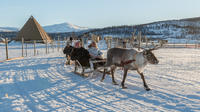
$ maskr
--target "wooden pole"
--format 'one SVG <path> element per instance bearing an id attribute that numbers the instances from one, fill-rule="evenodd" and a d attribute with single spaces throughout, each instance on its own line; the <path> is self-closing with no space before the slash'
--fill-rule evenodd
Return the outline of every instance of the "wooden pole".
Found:
<path id="1" fill-rule="evenodd" d="M 6 60 L 8 60 L 8 38 L 5 39 L 6 52 Z"/>
<path id="2" fill-rule="evenodd" d="M 111 39 L 109 38 L 107 38 L 107 48 L 110 49 L 111 47 Z"/>
<path id="3" fill-rule="evenodd" d="M 146 36 L 144 36 L 146 44 L 146 48 L 148 45 L 148 40 Z"/>
<path id="4" fill-rule="evenodd" d="M 26 44 L 26 58 L 27 56 L 27 42 Z"/>
<path id="5" fill-rule="evenodd" d="M 36 56 L 36 41 L 34 39 L 34 56 Z"/>
<path id="6" fill-rule="evenodd" d="M 62 39 L 62 51 L 64 49 L 65 41 L 64 39 L 66 38 Z"/>
<path id="7" fill-rule="evenodd" d="M 47 51 L 49 54 L 49 42 L 47 45 Z"/>
<path id="8" fill-rule="evenodd" d="M 133 46 L 134 45 L 135 35 L 135 30 L 132 34 L 131 42 Z"/>
<path id="9" fill-rule="evenodd" d="M 57 47 L 57 51 L 59 51 L 60 47 L 60 43 L 59 38 L 58 36 Z"/>
<path id="10" fill-rule="evenodd" d="M 46 40 L 45 44 L 46 48 L 46 55 L 48 53 L 47 48 L 47 43 L 48 45 L 47 40 L 46 38 L 45 42 Z"/>
<path id="11" fill-rule="evenodd" d="M 109 43 L 110 41 L 110 49 L 112 46 L 112 38 L 111 36 Z"/>
<path id="12" fill-rule="evenodd" d="M 124 38 L 123 43 L 123 48 L 126 48 L 126 40 Z"/>
<path id="13" fill-rule="evenodd" d="M 133 33 L 132 31 L 132 41 L 134 41 L 135 37 L 136 30 L 135 29 Z"/>
<path id="14" fill-rule="evenodd" d="M 54 40 L 51 44 L 52 50 L 54 53 L 54 45 L 53 44 Z"/>
<path id="15" fill-rule="evenodd" d="M 22 36 L 22 57 L 24 57 L 24 38 Z"/>
<path id="16" fill-rule="evenodd" d="M 118 37 L 115 41 L 115 47 L 119 47 L 118 46 L 119 41 L 118 43 Z"/>
<path id="17" fill-rule="evenodd" d="M 139 32 L 138 41 L 139 48 L 138 49 L 140 52 L 141 44 L 141 32 Z"/>

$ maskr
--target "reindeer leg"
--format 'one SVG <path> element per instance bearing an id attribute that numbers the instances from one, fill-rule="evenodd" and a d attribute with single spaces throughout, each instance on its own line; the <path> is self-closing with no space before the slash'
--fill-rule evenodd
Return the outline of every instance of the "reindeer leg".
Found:
<path id="1" fill-rule="evenodd" d="M 67 61 L 68 59 L 68 63 L 70 66 L 70 56 L 68 54 Z"/>
<path id="2" fill-rule="evenodd" d="M 140 73 L 138 72 L 140 75 L 143 81 L 144 87 L 146 91 L 149 91 L 150 89 L 147 84 L 144 77 L 143 73 Z"/>
<path id="3" fill-rule="evenodd" d="M 103 76 L 102 77 L 101 81 L 102 83 L 105 78 L 106 73 L 107 69 L 104 68 Z"/>
<path id="4" fill-rule="evenodd" d="M 112 82 L 114 85 L 118 85 L 115 80 L 114 77 L 114 72 L 116 68 L 115 66 L 113 67 L 111 67 L 111 72 L 112 78 Z"/>
<path id="5" fill-rule="evenodd" d="M 128 69 L 125 69 L 124 67 L 124 72 L 123 81 L 121 83 L 123 89 L 126 89 L 128 87 L 125 87 L 124 82 L 125 84 L 125 80 L 127 75 Z"/>
<path id="6" fill-rule="evenodd" d="M 70 65 L 70 58 L 68 54 L 67 58 L 66 65 Z"/>
<path id="7" fill-rule="evenodd" d="M 82 67 L 82 71 L 81 75 L 84 76 L 85 69 Z"/>
<path id="8" fill-rule="evenodd" d="M 74 72 L 77 72 L 77 64 L 75 60 L 75 67 Z"/>
<path id="9" fill-rule="evenodd" d="M 70 61 L 69 58 L 66 62 L 66 65 L 70 65 Z"/>

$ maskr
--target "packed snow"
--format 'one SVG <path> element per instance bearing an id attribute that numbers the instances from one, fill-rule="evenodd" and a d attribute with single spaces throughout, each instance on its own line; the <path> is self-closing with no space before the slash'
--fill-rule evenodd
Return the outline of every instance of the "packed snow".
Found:
<path id="1" fill-rule="evenodd" d="M 15 60 L 0 62 L 0 112 L 44 112 L 48 111 L 63 112 L 75 112 L 79 111 L 81 112 L 86 111 L 93 112 L 98 111 L 137 112 L 153 112 L 157 111 L 166 112 L 199 112 L 200 108 L 200 49 L 184 48 L 162 48 L 153 52 L 160 61 L 158 65 L 147 65 L 144 74 L 147 83 L 151 89 L 151 91 L 145 91 L 140 76 L 134 71 L 129 71 L 125 84 L 129 89 L 122 89 L 120 85 L 122 78 L 123 71 L 120 67 L 115 74 L 115 78 L 119 85 L 112 85 L 111 76 L 107 75 L 104 82 L 100 82 L 102 75 L 101 73 L 96 73 L 87 78 L 78 75 L 73 73 L 74 65 L 65 65 L 65 56 L 61 50 L 45 54 L 34 56 L 25 57 L 24 59 Z M 106 54 L 105 45 L 99 42 L 99 47 L 104 49 L 104 53 Z M 22 50 L 15 50 L 16 54 L 20 54 Z M 2 53 L 3 47 L 1 47 L 0 49 Z"/>

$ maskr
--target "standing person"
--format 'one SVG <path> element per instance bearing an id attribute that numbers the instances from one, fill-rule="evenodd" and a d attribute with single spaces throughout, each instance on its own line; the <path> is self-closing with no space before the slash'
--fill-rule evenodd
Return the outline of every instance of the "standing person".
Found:
<path id="1" fill-rule="evenodd" d="M 73 43 L 73 38 L 71 36 L 67 42 L 67 46 L 74 46 L 72 45 Z"/>
<path id="2" fill-rule="evenodd" d="M 72 47 L 73 39 L 71 36 L 69 41 Z"/>
<path id="3" fill-rule="evenodd" d="M 96 42 L 92 41 L 92 43 L 88 46 L 88 50 L 90 55 L 92 58 L 92 59 L 96 59 L 99 60 L 103 59 L 103 54 L 98 48 Z"/>

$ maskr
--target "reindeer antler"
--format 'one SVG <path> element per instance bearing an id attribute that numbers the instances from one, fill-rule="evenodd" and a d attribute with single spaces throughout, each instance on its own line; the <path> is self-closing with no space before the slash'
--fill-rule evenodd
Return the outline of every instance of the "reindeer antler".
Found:
<path id="1" fill-rule="evenodd" d="M 133 48 L 138 48 L 139 50 L 139 48 L 144 50 L 146 48 L 142 47 L 139 47 L 139 45 L 134 45 L 133 43 L 129 43 L 131 44 Z"/>
<path id="2" fill-rule="evenodd" d="M 162 47 L 162 46 L 157 45 L 153 48 L 149 49 L 147 49 L 151 51 L 156 50 Z"/>

